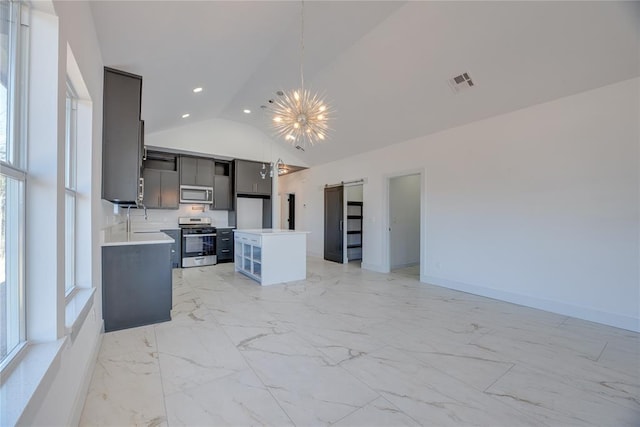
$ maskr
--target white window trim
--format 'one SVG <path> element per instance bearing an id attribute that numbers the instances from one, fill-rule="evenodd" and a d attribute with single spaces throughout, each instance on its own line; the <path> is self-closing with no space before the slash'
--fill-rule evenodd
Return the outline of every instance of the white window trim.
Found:
<path id="1" fill-rule="evenodd" d="M 66 278 L 67 273 L 65 269 L 65 301 L 67 305 L 75 293 L 77 285 L 77 233 L 77 194 L 76 187 L 77 167 L 77 95 L 72 83 L 67 78 L 67 97 L 70 101 L 70 110 L 66 119 L 65 140 L 65 256 L 66 258 L 67 221 L 66 200 L 67 196 L 72 196 L 73 200 L 73 226 L 72 224 L 73 244 L 72 252 L 73 262 L 71 263 L 72 275 L 72 283 L 68 284 Z M 69 266 L 65 257 L 65 268 Z M 67 141 L 69 146 L 67 148 Z"/>
<path id="2" fill-rule="evenodd" d="M 0 412 L 0 425 L 13 425 L 21 423 L 28 405 L 33 405 L 36 399 L 41 398 L 38 390 L 45 389 L 50 385 L 59 371 L 63 351 L 67 346 L 71 345 L 83 326 L 93 306 L 96 289 L 92 284 L 87 284 L 88 288 L 78 287 L 65 301 L 64 327 L 64 335 L 58 338 L 41 342 L 27 340 L 14 350 L 15 357 L 6 362 L 0 376 L 0 398 L 3 408 Z M 24 143 L 15 153 L 25 170 L 0 163 L 0 171 L 28 183 L 28 174 L 26 173 L 27 147 Z M 22 4 L 23 19 L 21 35 L 26 46 L 30 46 L 30 35 L 25 30 L 29 23 L 29 7 Z M 25 90 L 21 95 L 20 103 L 15 112 L 26 118 L 29 95 Z M 26 140 L 27 121 L 12 121 L 13 131 Z M 19 70 L 18 76 L 26 76 L 28 56 L 21 62 L 25 68 Z M 37 23 L 42 24 L 43 19 L 38 19 Z M 23 282 L 23 293 L 27 283 Z M 23 310 L 28 310 L 29 306 L 23 306 Z M 29 338 L 25 330 L 24 337 Z M 58 186 L 56 191 L 63 191 Z M 43 34 L 42 26 L 39 34 Z M 25 189 L 28 195 L 28 185 Z M 25 227 L 30 226 L 25 221 Z"/>
<path id="3" fill-rule="evenodd" d="M 26 89 L 28 56 L 22 46 L 29 46 L 29 8 L 23 4 L 11 1 L 9 14 L 11 22 L 18 25 L 11 25 L 10 32 L 9 56 L 13 62 L 8 70 L 8 85 L 7 98 L 9 107 L 7 112 L 6 161 L 0 161 L 0 172 L 6 176 L 22 183 L 23 190 L 18 214 L 21 219 L 17 237 L 18 244 L 17 251 L 13 256 L 18 256 L 18 269 L 17 273 L 18 287 L 18 344 L 10 350 L 0 364 L 0 372 L 4 373 L 16 360 L 20 360 L 27 340 L 26 331 L 25 270 L 25 238 L 26 218 L 25 211 L 27 179 L 26 166 L 26 124 L 27 96 Z"/>

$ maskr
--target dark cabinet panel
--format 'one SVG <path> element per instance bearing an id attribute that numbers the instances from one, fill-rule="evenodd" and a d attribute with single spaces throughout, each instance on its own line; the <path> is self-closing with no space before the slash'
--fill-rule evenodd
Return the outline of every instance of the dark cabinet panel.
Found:
<path id="1" fill-rule="evenodd" d="M 179 209 L 179 176 L 177 172 L 166 171 L 162 171 L 161 178 L 161 207 L 168 209 Z"/>
<path id="2" fill-rule="evenodd" d="M 236 194 L 256 195 L 271 196 L 272 179 L 270 176 L 270 166 L 264 163 L 242 160 L 235 160 L 235 176 Z M 261 175 L 265 176 L 264 180 Z M 263 170 L 263 165 L 265 166 Z"/>
<path id="3" fill-rule="evenodd" d="M 269 171 L 267 170 L 265 179 L 262 179 L 260 175 L 258 176 L 257 183 L 257 193 L 265 195 L 271 195 L 272 189 L 272 179 L 270 175 L 269 176 Z M 271 168 L 269 167 L 271 166 L 267 165 L 267 169 Z"/>
<path id="4" fill-rule="evenodd" d="M 130 203 L 135 202 L 140 194 L 139 189 L 139 181 L 141 170 L 141 150 L 144 131 L 140 120 L 142 77 L 105 67 L 104 73 L 103 102 L 103 147 L 102 151 L 103 165 L 102 188 L 102 198 L 116 203 Z"/>
<path id="5" fill-rule="evenodd" d="M 170 260 L 170 244 L 151 244 L 143 245 L 110 246 L 102 248 L 102 291 L 104 326 L 106 332 L 156 323 L 171 320 L 172 294 L 172 278 Z"/>
<path id="6" fill-rule="evenodd" d="M 195 157 L 181 156 L 180 159 L 180 185 L 196 185 L 197 165 L 197 160 Z"/>
<path id="7" fill-rule="evenodd" d="M 176 209 L 179 207 L 179 196 L 178 173 L 174 171 L 168 171 L 146 168 L 143 170 L 144 184 L 144 195 L 143 204 L 148 208 L 153 208 Z"/>
<path id="8" fill-rule="evenodd" d="M 214 165 L 214 161 L 211 159 L 197 158 L 196 180 L 196 184 L 194 185 L 211 187 L 214 185 L 213 181 Z"/>
<path id="9" fill-rule="evenodd" d="M 232 175 L 231 170 L 232 162 L 224 161 L 214 160 L 214 203 L 211 209 L 220 210 L 233 210 L 233 198 Z"/>
<path id="10" fill-rule="evenodd" d="M 220 176 L 216 175 L 214 178 L 214 203 L 213 208 L 217 210 L 232 210 L 232 201 L 231 180 L 229 176 Z"/>
<path id="11" fill-rule="evenodd" d="M 143 170 L 144 186 L 144 192 L 143 203 L 146 208 L 162 208 L 161 195 L 162 191 L 161 190 L 162 186 L 161 181 L 161 171 L 153 169 L 146 168 Z"/>
<path id="12" fill-rule="evenodd" d="M 217 262 L 220 263 L 225 262 L 229 262 L 233 261 L 234 246 L 233 233 L 232 228 L 217 228 L 216 232 L 217 236 L 216 242 Z"/>
<path id="13" fill-rule="evenodd" d="M 213 187 L 213 181 L 214 161 L 211 159 L 186 156 L 180 156 L 180 185 L 188 185 Z"/>
<path id="14" fill-rule="evenodd" d="M 170 260 L 171 268 L 179 268 L 181 264 L 181 254 L 180 250 L 181 246 L 181 231 L 178 229 L 166 229 L 161 231 L 165 233 L 174 239 L 174 243 L 170 246 Z"/>
<path id="15" fill-rule="evenodd" d="M 236 160 L 235 163 L 236 187 L 236 193 L 246 194 L 250 194 L 254 193 L 256 189 L 254 186 L 257 180 L 256 179 L 259 175 L 260 167 L 257 163 L 244 161 L 240 160 Z"/>

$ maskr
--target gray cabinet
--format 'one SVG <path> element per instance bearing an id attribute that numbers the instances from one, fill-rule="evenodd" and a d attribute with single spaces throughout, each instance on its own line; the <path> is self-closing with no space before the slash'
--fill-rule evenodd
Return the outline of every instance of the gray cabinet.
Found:
<path id="1" fill-rule="evenodd" d="M 269 174 L 270 170 L 270 165 L 259 162 L 248 161 L 244 160 L 235 160 L 235 176 L 236 194 L 252 195 L 271 196 L 272 179 Z M 264 173 L 265 179 L 261 178 Z M 262 168 L 265 164 L 265 169 Z"/>
<path id="2" fill-rule="evenodd" d="M 146 208 L 161 208 L 161 171 L 152 169 L 145 168 L 143 171 L 144 185 L 143 203 Z"/>
<path id="3" fill-rule="evenodd" d="M 172 277 L 170 261 L 170 244 L 147 244 L 141 245 L 107 246 L 102 248 L 102 295 L 104 326 L 106 332 L 156 323 L 171 320 L 172 294 Z"/>
<path id="4" fill-rule="evenodd" d="M 168 171 L 145 168 L 143 171 L 144 185 L 144 193 L 143 204 L 148 208 L 178 209 L 179 205 L 179 180 L 178 173 L 174 171 Z"/>
<path id="5" fill-rule="evenodd" d="M 234 244 L 233 233 L 232 228 L 216 228 L 216 249 L 217 261 L 218 263 L 231 262 L 233 261 L 233 254 Z"/>
<path id="6" fill-rule="evenodd" d="M 187 156 L 180 156 L 180 185 L 188 185 L 213 187 L 214 162 L 213 159 L 202 158 Z"/>
<path id="7" fill-rule="evenodd" d="M 142 82 L 143 77 L 105 67 L 104 71 L 103 104 L 103 138 L 102 157 L 103 161 L 102 186 L 102 198 L 115 203 L 133 203 L 141 198 L 140 183 L 142 158 L 141 154 L 144 134 L 143 125 L 140 119 Z"/>
<path id="8" fill-rule="evenodd" d="M 171 268 L 180 268 L 181 262 L 181 231 L 178 229 L 165 229 L 161 231 L 170 236 L 174 241 L 170 248 L 170 260 Z"/>
<path id="9" fill-rule="evenodd" d="M 149 151 L 143 164 L 144 192 L 143 203 L 148 208 L 178 209 L 179 205 L 179 177 L 177 169 L 177 157 L 175 154 L 152 151 Z"/>
<path id="10" fill-rule="evenodd" d="M 168 209 L 179 209 L 179 177 L 178 172 L 162 171 L 161 176 L 161 207 Z"/>
<path id="11" fill-rule="evenodd" d="M 233 210 L 233 194 L 231 175 L 231 162 L 215 161 L 214 164 L 214 203 L 211 209 L 220 210 Z"/>

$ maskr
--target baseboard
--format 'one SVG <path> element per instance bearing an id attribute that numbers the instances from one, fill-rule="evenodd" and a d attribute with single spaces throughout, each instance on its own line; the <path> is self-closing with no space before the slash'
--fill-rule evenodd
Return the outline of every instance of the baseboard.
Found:
<path id="1" fill-rule="evenodd" d="M 640 319 L 613 313 L 609 313 L 589 308 L 518 294 L 493 289 L 431 276 L 425 275 L 420 278 L 421 282 L 499 300 L 577 318 L 619 328 L 636 332 L 640 332 Z"/>
<path id="2" fill-rule="evenodd" d="M 92 348 L 90 359 L 87 368 L 84 373 L 82 382 L 76 395 L 76 397 L 71 415 L 70 425 L 75 426 L 79 425 L 82 413 L 90 385 L 92 377 L 96 364 L 104 333 L 104 321 L 101 321 L 99 331 L 98 329 L 98 334 L 93 350 Z"/>

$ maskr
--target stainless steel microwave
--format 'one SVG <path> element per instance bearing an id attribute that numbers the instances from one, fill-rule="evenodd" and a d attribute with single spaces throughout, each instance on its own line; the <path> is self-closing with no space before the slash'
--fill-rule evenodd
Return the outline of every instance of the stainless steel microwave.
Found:
<path id="1" fill-rule="evenodd" d="M 210 204 L 214 203 L 213 202 L 213 187 L 183 185 L 180 186 L 180 203 Z"/>

